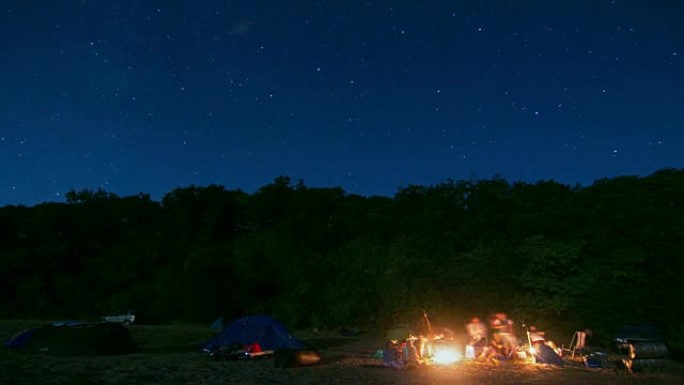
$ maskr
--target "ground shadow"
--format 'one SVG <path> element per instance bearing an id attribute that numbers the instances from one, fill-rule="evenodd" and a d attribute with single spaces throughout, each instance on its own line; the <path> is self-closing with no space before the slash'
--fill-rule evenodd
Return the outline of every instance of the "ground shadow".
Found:
<path id="1" fill-rule="evenodd" d="M 346 338 L 310 338 L 302 341 L 306 348 L 310 350 L 322 350 L 335 347 L 343 346 L 357 341 L 356 339 Z"/>

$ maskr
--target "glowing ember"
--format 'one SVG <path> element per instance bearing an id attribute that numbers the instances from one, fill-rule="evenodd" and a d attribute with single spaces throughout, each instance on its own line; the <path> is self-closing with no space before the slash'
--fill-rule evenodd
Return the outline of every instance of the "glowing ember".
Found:
<path id="1" fill-rule="evenodd" d="M 462 356 L 456 349 L 450 348 L 441 348 L 436 350 L 432 360 L 434 364 L 445 365 L 452 364 L 461 360 Z"/>

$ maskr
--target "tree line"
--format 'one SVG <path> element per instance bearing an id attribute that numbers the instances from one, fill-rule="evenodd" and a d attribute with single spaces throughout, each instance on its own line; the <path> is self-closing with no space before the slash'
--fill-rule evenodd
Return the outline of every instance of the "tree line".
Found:
<path id="1" fill-rule="evenodd" d="M 101 190 L 68 191 L 65 202 L 0 207 L 0 318 L 41 318 L 92 319 L 118 309 L 136 308 L 140 322 L 209 322 L 220 315 L 230 318 L 251 313 L 267 313 L 293 326 L 336 327 L 347 325 L 382 328 L 426 309 L 432 318 L 462 324 L 469 316 L 504 311 L 520 322 L 541 322 L 570 330 L 584 326 L 604 331 L 624 322 L 655 322 L 675 331 L 683 324 L 684 302 L 679 297 L 684 289 L 684 169 L 664 169 L 645 177 L 625 176 L 598 180 L 589 186 L 568 186 L 551 180 L 534 183 L 510 182 L 498 177 L 486 180 L 448 181 L 429 186 L 414 185 L 400 188 L 393 197 L 355 195 L 338 188 L 313 188 L 281 176 L 251 194 L 217 185 L 176 188 L 157 202 L 145 194 L 123 197 Z"/>

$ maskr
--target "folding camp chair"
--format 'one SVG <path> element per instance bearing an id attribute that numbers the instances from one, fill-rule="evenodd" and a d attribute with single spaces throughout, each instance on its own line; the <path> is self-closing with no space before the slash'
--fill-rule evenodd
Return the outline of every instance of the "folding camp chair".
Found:
<path id="1" fill-rule="evenodd" d="M 571 354 L 571 358 L 575 358 L 575 354 L 579 354 L 579 352 L 583 352 L 586 348 L 585 344 L 586 338 L 586 331 L 576 331 L 573 335 L 568 349 L 562 349 L 563 351 L 567 351 Z"/>

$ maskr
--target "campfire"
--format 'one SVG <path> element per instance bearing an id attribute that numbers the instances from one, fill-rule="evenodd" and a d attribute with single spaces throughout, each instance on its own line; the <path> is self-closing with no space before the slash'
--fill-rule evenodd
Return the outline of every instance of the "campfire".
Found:
<path id="1" fill-rule="evenodd" d="M 438 365 L 449 365 L 458 362 L 462 359 L 462 354 L 457 350 L 455 346 L 444 346 L 436 348 L 434 355 L 432 359 L 432 363 Z"/>
<path id="2" fill-rule="evenodd" d="M 436 365 L 448 365 L 453 364 L 462 360 L 463 356 L 460 350 L 453 340 L 443 338 L 439 338 L 433 342 L 433 351 L 432 355 L 431 362 Z"/>

